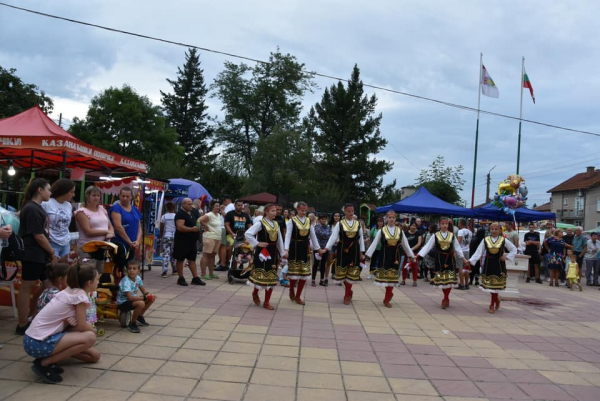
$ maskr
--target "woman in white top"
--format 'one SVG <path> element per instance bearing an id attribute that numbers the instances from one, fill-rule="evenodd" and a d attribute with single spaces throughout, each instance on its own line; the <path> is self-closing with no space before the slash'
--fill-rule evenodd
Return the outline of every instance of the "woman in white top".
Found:
<path id="1" fill-rule="evenodd" d="M 311 275 L 310 250 L 309 241 L 312 241 L 313 247 L 318 247 L 317 251 L 321 251 L 315 232 L 310 220 L 306 216 L 308 208 L 306 202 L 298 202 L 297 207 L 297 215 L 289 219 L 286 225 L 285 251 L 289 252 L 288 271 L 288 278 L 290 282 L 289 293 L 290 300 L 294 301 L 301 305 L 305 304 L 301 297 L 304 286 Z M 298 280 L 298 287 L 295 293 L 295 284 Z"/>
<path id="2" fill-rule="evenodd" d="M 396 216 L 396 211 L 390 210 L 387 214 L 387 225 L 378 231 L 371 245 L 367 251 L 365 256 L 370 257 L 375 253 L 377 246 L 381 243 L 381 248 L 379 254 L 379 260 L 378 267 L 375 274 L 375 285 L 385 287 L 386 292 L 383 303 L 386 307 L 391 308 L 390 302 L 393 296 L 393 287 L 399 281 L 400 263 L 400 247 L 402 247 L 407 257 L 413 260 L 415 257 L 406 237 L 406 236 L 400 228 L 395 226 Z"/>
<path id="3" fill-rule="evenodd" d="M 176 266 L 176 260 L 171 257 L 174 245 L 174 238 L 176 230 L 175 217 L 176 205 L 172 202 L 167 202 L 165 206 L 167 213 L 163 214 L 160 221 L 160 227 L 159 238 L 161 238 L 162 258 L 163 264 L 161 278 L 167 278 L 169 265 L 170 263 L 173 276 L 177 273 Z"/>
<path id="4" fill-rule="evenodd" d="M 220 204 L 218 200 L 212 199 L 209 204 L 210 211 L 200 218 L 199 221 L 202 225 L 204 229 L 203 238 L 203 255 L 201 261 L 201 276 L 208 280 L 219 277 L 214 272 L 215 259 L 216 253 L 220 249 L 222 236 L 221 221 Z M 206 275 L 207 266 L 209 271 L 209 275 Z"/>
<path id="5" fill-rule="evenodd" d="M 491 302 L 489 312 L 493 314 L 500 308 L 499 292 L 505 291 L 507 274 L 506 265 L 506 260 L 513 261 L 518 249 L 512 242 L 501 235 L 501 229 L 499 223 L 492 223 L 490 226 L 490 236 L 488 236 L 481 242 L 473 256 L 469 260 L 470 265 L 475 265 L 482 257 L 486 258 L 481 262 L 481 282 L 480 287 L 483 291 L 491 293 Z M 508 254 L 504 254 L 505 248 L 510 252 Z"/>
<path id="6" fill-rule="evenodd" d="M 284 245 L 278 224 L 275 220 L 277 214 L 276 205 L 268 203 L 265 207 L 265 215 L 263 219 L 255 224 L 245 232 L 245 237 L 250 245 L 254 248 L 254 256 L 252 264 L 252 271 L 247 284 L 254 287 L 253 295 L 253 300 L 256 305 L 260 305 L 260 299 L 258 293 L 261 288 L 265 290 L 264 308 L 270 310 L 275 309 L 270 304 L 270 300 L 273 290 L 273 286 L 277 285 L 278 280 L 277 269 L 280 254 L 283 259 L 287 259 L 288 254 L 284 249 Z"/>
<path id="7" fill-rule="evenodd" d="M 70 252 L 70 236 L 69 227 L 73 213 L 71 202 L 75 194 L 75 184 L 71 181 L 67 179 L 59 179 L 52 185 L 51 190 L 52 194 L 50 200 L 41 204 L 49 219 L 49 241 L 56 255 L 59 259 L 67 256 Z"/>
<path id="8" fill-rule="evenodd" d="M 101 241 L 108 240 L 114 237 L 114 230 L 110 221 L 106 209 L 100 204 L 102 194 L 101 190 L 95 186 L 89 186 L 84 193 L 84 201 L 79 209 L 75 211 L 76 224 L 79 232 L 78 247 L 78 255 L 82 258 L 90 258 L 94 259 L 93 255 L 89 255 L 80 249 L 86 242 L 93 241 Z M 96 268 L 99 273 L 102 273 L 104 257 L 98 255 L 96 263 Z"/>
<path id="9" fill-rule="evenodd" d="M 437 287 L 442 288 L 444 295 L 441 305 L 442 310 L 449 307 L 449 295 L 453 286 L 457 284 L 456 262 L 455 257 L 463 260 L 463 266 L 468 266 L 468 262 L 464 257 L 463 253 L 456 237 L 453 232 L 453 228 L 448 218 L 442 217 L 439 223 L 440 231 L 436 232 L 418 254 L 422 258 L 429 254 L 432 249 L 436 248 L 435 267 L 436 273 L 433 282 Z"/>

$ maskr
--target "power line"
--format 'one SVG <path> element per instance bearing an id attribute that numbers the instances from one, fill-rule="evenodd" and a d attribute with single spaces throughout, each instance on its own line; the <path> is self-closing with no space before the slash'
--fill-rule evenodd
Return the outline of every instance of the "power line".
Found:
<path id="1" fill-rule="evenodd" d="M 204 51 L 262 64 L 270 64 L 265 61 L 245 56 L 184 43 L 132 32 L 77 20 L 28 9 L 0 2 L 0 5 L 14 9 L 46 17 L 60 20 L 91 27 L 141 38 L 189 48 L 193 48 Z M 499 113 L 478 109 L 471 107 L 405 92 L 374 85 L 363 83 L 363 86 L 382 91 L 384 91 L 435 103 L 471 112 L 476 112 L 508 119 L 520 121 L 551 128 L 594 136 L 600 137 L 599 133 L 590 132 L 527 119 L 521 119 L 517 117 Z M 311 70 L 309 73 L 316 76 L 343 82 L 350 82 L 347 79 L 320 73 Z"/>

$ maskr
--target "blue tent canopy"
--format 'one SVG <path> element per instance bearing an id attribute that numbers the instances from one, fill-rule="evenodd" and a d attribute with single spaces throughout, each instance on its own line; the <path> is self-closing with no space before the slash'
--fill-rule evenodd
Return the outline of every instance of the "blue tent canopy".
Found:
<path id="1" fill-rule="evenodd" d="M 434 196 L 424 187 L 420 187 L 414 194 L 400 201 L 393 204 L 376 208 L 376 213 L 384 213 L 391 210 L 401 213 L 430 214 L 469 217 L 473 216 L 473 210 L 457 206 L 446 202 Z"/>
<path id="2" fill-rule="evenodd" d="M 514 217 L 505 213 L 497 207 L 492 204 L 494 203 L 490 203 L 482 207 L 474 209 L 475 217 L 479 219 L 486 219 L 498 221 L 512 221 Z M 556 218 L 555 213 L 542 212 L 536 211 L 522 207 L 515 209 L 515 221 L 528 221 L 555 220 Z"/>
<path id="3" fill-rule="evenodd" d="M 193 200 L 199 198 L 201 198 L 203 195 L 207 195 L 207 201 L 211 201 L 212 197 L 204 187 L 200 184 L 196 182 L 189 180 L 181 178 L 174 178 L 169 180 L 169 185 L 175 185 L 181 187 L 187 187 L 188 195 L 181 195 L 179 196 L 188 197 Z"/>

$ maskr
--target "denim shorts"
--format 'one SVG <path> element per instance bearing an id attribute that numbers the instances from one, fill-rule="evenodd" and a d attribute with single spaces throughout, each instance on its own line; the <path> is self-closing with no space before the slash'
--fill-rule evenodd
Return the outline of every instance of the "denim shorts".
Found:
<path id="1" fill-rule="evenodd" d="M 25 352 L 30 356 L 34 358 L 38 358 L 42 359 L 50 357 L 52 355 L 57 344 L 60 340 L 66 333 L 65 332 L 61 332 L 48 337 L 44 341 L 37 340 L 32 338 L 27 335 L 24 336 L 23 343 Z"/>
<path id="2" fill-rule="evenodd" d="M 50 241 L 50 244 L 56 255 L 59 259 L 70 254 L 70 242 L 65 245 L 56 244 L 55 242 Z"/>

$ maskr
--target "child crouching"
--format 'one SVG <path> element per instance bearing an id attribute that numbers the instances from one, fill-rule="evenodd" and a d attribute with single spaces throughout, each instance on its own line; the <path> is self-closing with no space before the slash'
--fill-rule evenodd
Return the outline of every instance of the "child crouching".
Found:
<path id="1" fill-rule="evenodd" d="M 145 326 L 149 325 L 144 318 L 144 314 L 156 299 L 156 297 L 145 290 L 142 280 L 139 276 L 140 268 L 139 261 L 133 260 L 128 262 L 127 267 L 127 275 L 119 282 L 119 290 L 117 296 L 117 302 L 119 310 L 123 313 L 133 310 L 133 314 L 128 329 L 135 334 L 140 332 L 138 325 Z M 138 295 L 138 289 L 141 290 L 142 295 Z"/>
<path id="2" fill-rule="evenodd" d="M 96 341 L 95 331 L 86 320 L 86 311 L 90 304 L 88 294 L 96 290 L 98 283 L 98 275 L 94 264 L 71 265 L 67 278 L 67 288 L 57 293 L 50 301 L 35 317 L 26 332 L 23 341 L 24 349 L 27 354 L 34 358 L 32 370 L 47 383 L 56 384 L 62 381 L 61 374 L 65 371 L 56 364 L 70 357 L 90 363 L 96 363 L 102 354 L 93 347 Z"/>

